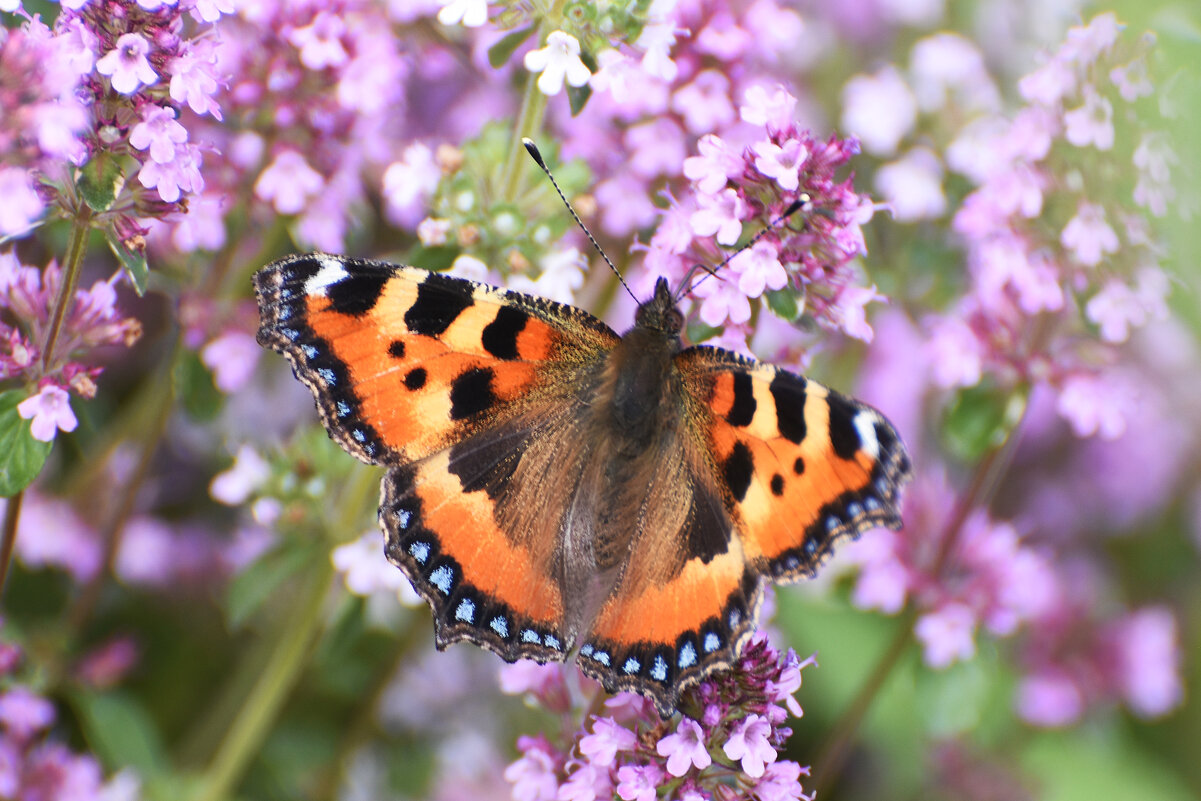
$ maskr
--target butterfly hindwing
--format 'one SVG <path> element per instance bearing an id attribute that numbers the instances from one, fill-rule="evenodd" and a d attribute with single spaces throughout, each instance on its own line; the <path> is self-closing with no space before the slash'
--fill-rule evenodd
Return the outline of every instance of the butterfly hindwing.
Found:
<path id="1" fill-rule="evenodd" d="M 776 581 L 790 581 L 813 575 L 838 541 L 877 526 L 900 528 L 899 493 L 912 471 L 908 456 L 893 425 L 876 410 L 806 378 L 714 348 L 696 347 L 684 351 L 676 357 L 695 397 L 704 399 L 710 410 L 708 453 L 712 456 L 718 481 L 724 488 L 736 529 L 751 566 Z"/>
<path id="2" fill-rule="evenodd" d="M 277 261 L 256 274 L 255 283 L 263 319 L 258 340 L 288 356 L 298 377 L 312 389 L 329 434 L 359 459 L 389 466 L 382 488 L 380 520 L 387 536 L 387 554 L 433 608 L 439 647 L 467 638 L 507 658 L 564 659 L 571 644 L 554 564 L 557 533 L 549 522 L 561 519 L 570 496 L 548 471 L 519 470 L 520 463 L 555 457 L 562 476 L 571 476 L 570 458 L 561 453 L 546 457 L 531 441 L 567 443 L 582 376 L 592 370 L 618 337 L 608 327 L 580 309 L 415 268 L 314 253 Z M 503 499 L 519 500 L 523 515 L 497 513 Z"/>

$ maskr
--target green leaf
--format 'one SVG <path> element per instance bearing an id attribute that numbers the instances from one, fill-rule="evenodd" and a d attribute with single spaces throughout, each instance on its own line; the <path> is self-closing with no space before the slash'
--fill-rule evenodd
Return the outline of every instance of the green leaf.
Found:
<path id="1" fill-rule="evenodd" d="M 52 447 L 53 442 L 43 442 L 34 438 L 31 431 L 31 422 L 20 417 L 17 407 L 27 396 L 23 390 L 10 390 L 0 394 L 0 496 L 12 496 L 29 485 L 39 474 Z"/>
<path id="2" fill-rule="evenodd" d="M 592 91 L 589 82 L 577 87 L 567 84 L 567 94 L 570 104 L 572 116 L 576 116 L 582 111 L 591 95 Z M 593 55 L 587 51 L 582 51 L 580 55 L 581 60 L 589 69 L 594 75 L 598 70 L 598 65 Z"/>
<path id="3" fill-rule="evenodd" d="M 582 111 L 591 95 L 592 91 L 588 84 L 584 84 L 582 87 L 575 87 L 567 84 L 567 95 L 570 103 L 570 107 L 572 116 L 576 116 Z"/>
<path id="4" fill-rule="evenodd" d="M 786 321 L 795 322 L 801 315 L 802 307 L 798 300 L 798 293 L 790 288 L 776 291 L 771 291 L 766 294 L 768 307 L 777 316 Z"/>
<path id="5" fill-rule="evenodd" d="M 235 630 L 240 629 L 249 618 L 284 581 L 301 570 L 313 556 L 312 548 L 285 545 L 264 555 L 236 576 L 230 584 L 227 594 L 227 616 L 230 627 Z"/>
<path id="6" fill-rule="evenodd" d="M 73 694 L 72 700 L 89 745 L 101 758 L 105 765 L 111 768 L 130 766 L 145 778 L 166 771 L 168 765 L 160 732 L 140 700 L 120 690 L 101 693 L 85 690 Z"/>
<path id="7" fill-rule="evenodd" d="M 82 168 L 77 185 L 78 191 L 89 207 L 96 212 L 102 212 L 108 210 L 125 183 L 125 179 L 120 160 L 108 154 L 98 153 Z"/>
<path id="8" fill-rule="evenodd" d="M 139 296 L 144 295 L 147 287 L 148 279 L 148 265 L 143 251 L 130 249 L 114 235 L 111 231 L 106 234 L 109 246 L 124 268 L 135 290 Z"/>
<path id="9" fill-rule="evenodd" d="M 536 29 L 532 25 L 508 34 L 491 47 L 488 52 L 488 58 L 490 65 L 494 68 L 499 68 L 506 64 L 514 52 Z"/>
<path id="10" fill-rule="evenodd" d="M 406 262 L 412 266 L 428 270 L 439 272 L 449 269 L 462 250 L 456 245 L 434 245 L 426 247 L 421 247 L 414 249 Z"/>
<path id="11" fill-rule="evenodd" d="M 1001 445 L 1013 426 L 1020 419 L 1025 397 L 1024 393 L 1000 389 L 992 385 L 981 384 L 960 391 L 948 409 L 943 430 L 944 443 L 949 451 L 964 462 L 976 462 L 991 450 Z"/>
<path id="12" fill-rule="evenodd" d="M 176 397 L 181 400 L 184 410 L 194 419 L 201 422 L 213 420 L 223 407 L 225 397 L 215 385 L 212 373 L 195 351 L 188 351 L 177 361 L 174 372 L 175 390 Z"/>

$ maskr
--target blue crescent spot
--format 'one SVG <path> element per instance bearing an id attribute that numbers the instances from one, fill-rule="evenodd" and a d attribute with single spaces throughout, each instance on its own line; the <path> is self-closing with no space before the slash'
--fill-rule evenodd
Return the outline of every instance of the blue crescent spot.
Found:
<path id="1" fill-rule="evenodd" d="M 654 660 L 650 672 L 650 676 L 657 681 L 666 681 L 668 668 L 666 661 L 662 657 L 657 655 Z"/>
<path id="2" fill-rule="evenodd" d="M 489 623 L 490 628 L 500 637 L 505 638 L 508 636 L 508 620 L 502 616 L 496 616 Z"/>
<path id="3" fill-rule="evenodd" d="M 426 542 L 418 540 L 411 543 L 408 549 L 409 554 L 418 562 L 424 564 L 428 558 L 430 553 L 430 544 Z M 403 516 L 401 523 L 401 528 L 407 528 L 409 511 L 398 512 L 398 517 Z"/>
<path id="4" fill-rule="evenodd" d="M 475 603 L 469 599 L 463 599 L 457 607 L 455 614 L 456 619 L 464 622 L 471 623 L 474 621 L 475 609 Z"/>
<path id="5" fill-rule="evenodd" d="M 453 572 L 449 566 L 441 565 L 433 570 L 429 577 L 429 582 L 440 590 L 444 595 L 449 595 L 453 586 Z"/>
<path id="6" fill-rule="evenodd" d="M 690 642 L 686 642 L 680 650 L 678 657 L 678 665 L 680 669 L 686 669 L 696 664 L 697 656 L 694 646 Z"/>
<path id="7" fill-rule="evenodd" d="M 716 634 L 711 632 L 705 635 L 702 645 L 705 653 L 712 653 L 720 649 L 721 645 L 720 637 Z"/>
<path id="8" fill-rule="evenodd" d="M 639 672 L 641 665 L 639 661 L 634 657 L 629 657 L 625 662 L 623 666 L 623 671 L 627 674 L 635 674 Z"/>
<path id="9" fill-rule="evenodd" d="M 529 628 L 521 630 L 521 640 L 526 643 L 535 644 L 539 644 L 541 641 L 541 636 L 535 631 Z"/>

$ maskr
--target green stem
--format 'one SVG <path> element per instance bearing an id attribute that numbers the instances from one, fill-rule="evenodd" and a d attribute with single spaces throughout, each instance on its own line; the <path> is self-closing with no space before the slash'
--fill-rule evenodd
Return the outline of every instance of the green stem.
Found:
<path id="1" fill-rule="evenodd" d="M 73 223 L 70 237 L 62 268 L 61 281 L 52 311 L 41 361 L 43 373 L 47 372 L 53 361 L 53 356 L 67 312 L 72 305 L 84 254 L 91 229 L 92 211 L 86 204 L 81 204 Z"/>
<path id="2" fill-rule="evenodd" d="M 230 797 L 273 727 L 284 704 L 299 678 L 316 641 L 323 631 L 322 607 L 330 592 L 335 574 L 327 550 L 319 546 L 320 553 L 304 578 L 307 584 L 301 591 L 274 643 L 270 644 L 265 663 L 256 658 L 245 660 L 240 671 L 231 679 L 235 686 L 250 686 L 201 778 L 192 801 L 222 801 Z M 330 516 L 322 521 L 331 541 L 338 541 L 338 534 L 352 529 L 378 481 L 378 472 L 361 466 L 346 484 L 338 502 L 329 508 Z"/>
<path id="3" fill-rule="evenodd" d="M 838 778 L 866 713 L 910 645 L 918 615 L 917 608 L 909 604 L 901 615 L 893 638 L 850 704 L 840 718 L 814 764 L 814 793 L 823 797 Z M 939 538 L 939 549 L 931 567 L 931 575 L 941 577 L 952 557 L 966 521 L 973 510 L 987 503 L 1010 461 L 1026 408 L 1023 395 L 1018 399 L 1022 401 L 1015 419 L 1008 421 L 1009 427 L 1002 442 L 987 453 L 973 472 L 970 485 L 959 498 Z"/>
<path id="4" fill-rule="evenodd" d="M 200 779 L 194 801 L 222 801 L 230 797 L 269 733 L 292 688 L 299 679 L 313 644 L 321 632 L 323 621 L 321 611 L 332 584 L 334 571 L 329 558 L 315 559 L 305 587 L 280 632 L 271 654 L 208 767 Z"/>
<path id="5" fill-rule="evenodd" d="M 536 139 L 536 135 L 541 128 L 545 113 L 547 98 L 537 87 L 538 74 L 530 72 L 527 77 L 522 103 L 502 170 L 500 182 L 501 196 L 506 203 L 515 203 L 522 189 L 522 180 L 529 157 L 521 140 L 526 137 Z"/>
<path id="6" fill-rule="evenodd" d="M 2 541 L 0 539 L 0 596 L 2 596 L 15 543 L 20 512 L 23 496 L 23 489 L 7 499 L 4 516 Z"/>
<path id="7" fill-rule="evenodd" d="M 522 179 L 525 174 L 526 163 L 529 157 L 522 143 L 524 137 L 535 139 L 537 133 L 541 130 L 547 104 L 547 97 L 537 87 L 538 75 L 530 71 L 527 76 L 521 107 L 515 125 L 514 131 L 500 176 L 501 196 L 504 202 L 515 203 L 522 188 Z M 544 46 L 547 36 L 561 25 L 564 0 L 552 0 L 543 16 L 538 35 L 538 43 Z"/>

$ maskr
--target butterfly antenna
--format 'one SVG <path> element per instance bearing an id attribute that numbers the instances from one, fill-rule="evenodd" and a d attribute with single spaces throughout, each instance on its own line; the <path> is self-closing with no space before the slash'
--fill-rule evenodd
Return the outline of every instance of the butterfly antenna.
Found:
<path id="1" fill-rule="evenodd" d="M 545 162 L 533 140 L 523 137 L 522 142 L 529 155 L 546 175 L 560 198 L 575 221 L 595 249 L 614 273 L 621 284 L 631 297 L 635 297 L 633 293 L 616 267 L 603 250 L 600 245 L 580 218 L 564 194 Z"/>
<path id="2" fill-rule="evenodd" d="M 735 257 L 754 246 L 760 239 L 783 223 L 786 219 L 812 203 L 809 194 L 804 194 L 795 200 L 778 216 L 743 245 L 727 257 L 715 267 L 711 268 L 704 265 L 696 264 L 695 268 L 703 271 L 707 274 L 701 277 L 682 294 L 692 291 L 707 278 L 717 276 L 718 271 L 724 267 Z"/>

